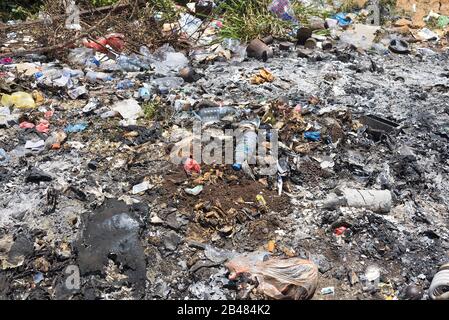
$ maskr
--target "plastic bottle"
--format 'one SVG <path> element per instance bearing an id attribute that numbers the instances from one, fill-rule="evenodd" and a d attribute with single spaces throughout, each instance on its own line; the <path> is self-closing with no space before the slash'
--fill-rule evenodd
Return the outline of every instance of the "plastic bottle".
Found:
<path id="1" fill-rule="evenodd" d="M 83 71 L 78 69 L 63 68 L 63 75 L 72 78 L 81 78 L 85 75 Z"/>
<path id="2" fill-rule="evenodd" d="M 80 65 L 93 68 L 97 67 L 101 64 L 100 63 L 95 57 L 94 50 L 90 48 L 81 47 L 79 48 L 72 49 L 68 56 L 68 60 L 72 63 L 78 65 Z"/>
<path id="3" fill-rule="evenodd" d="M 184 82 L 183 78 L 177 77 L 165 77 L 163 78 L 159 78 L 154 80 L 153 83 L 159 90 L 162 93 L 168 93 L 169 90 L 175 89 L 181 86 Z"/>
<path id="4" fill-rule="evenodd" d="M 54 80 L 59 78 L 63 76 L 64 75 L 63 70 L 51 66 L 46 68 L 45 68 L 40 72 L 39 72 L 34 75 L 38 78 L 38 80 L 44 81 L 42 80 L 47 80 L 51 82 Z"/>
<path id="5" fill-rule="evenodd" d="M 235 153 L 235 163 L 240 164 L 244 163 L 246 161 L 250 164 L 255 164 L 256 151 L 257 147 L 258 140 L 258 136 L 255 130 L 245 130 L 241 136 L 237 136 L 237 141 Z"/>
<path id="6" fill-rule="evenodd" d="M 199 118 L 204 122 L 217 121 L 219 121 L 226 116 L 236 113 L 235 109 L 231 107 L 211 107 L 209 108 L 205 108 L 201 109 L 198 113 Z"/>
<path id="7" fill-rule="evenodd" d="M 122 70 L 129 72 L 138 72 L 142 69 L 146 70 L 149 69 L 149 65 L 145 63 L 140 59 L 138 57 L 134 57 L 122 55 L 120 55 L 117 59 L 116 61 Z"/>
<path id="8" fill-rule="evenodd" d="M 134 82 L 128 79 L 126 79 L 117 83 L 116 88 L 119 90 L 123 90 L 131 88 L 134 86 Z"/>
<path id="9" fill-rule="evenodd" d="M 89 71 L 86 75 L 86 79 L 91 82 L 95 82 L 99 80 L 104 81 L 110 81 L 113 79 L 111 75 L 107 73 L 102 72 L 98 72 Z"/>
<path id="10" fill-rule="evenodd" d="M 345 206 L 361 208 L 365 208 L 378 213 L 387 213 L 391 210 L 392 200 L 391 192 L 388 190 L 362 190 L 345 188 L 347 189 L 338 190 L 338 194 L 334 193 L 330 193 L 327 198 L 322 204 L 323 208 L 328 209 L 334 209 L 340 206 Z"/>
<path id="11" fill-rule="evenodd" d="M 76 4 L 74 0 L 70 1 L 66 9 L 66 13 L 68 16 L 65 22 L 65 25 L 66 29 L 71 30 L 77 30 L 77 31 L 81 30 L 80 19 L 80 10 Z"/>

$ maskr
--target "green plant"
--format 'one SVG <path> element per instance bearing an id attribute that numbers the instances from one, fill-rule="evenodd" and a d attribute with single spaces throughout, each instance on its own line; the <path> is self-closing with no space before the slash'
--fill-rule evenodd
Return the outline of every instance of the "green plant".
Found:
<path id="1" fill-rule="evenodd" d="M 157 113 L 160 108 L 160 101 L 157 99 L 154 100 L 146 102 L 143 106 L 143 110 L 145 118 L 145 119 L 150 120 L 151 120 L 155 117 Z"/>
<path id="2" fill-rule="evenodd" d="M 278 18 L 268 10 L 268 6 L 271 2 L 271 0 L 229 0 L 224 2 L 219 6 L 219 10 L 223 12 L 223 27 L 220 32 L 220 38 L 233 38 L 240 39 L 247 41 L 259 36 L 272 35 L 286 35 L 292 27 L 291 23 Z"/>
<path id="3" fill-rule="evenodd" d="M 91 0 L 91 3 L 95 6 L 99 7 L 104 6 L 111 5 L 117 2 L 119 0 Z"/>
<path id="4" fill-rule="evenodd" d="M 34 0 L 29 1 L 23 0 L 0 0 L 0 20 L 6 21 L 13 19 L 25 19 L 32 16 L 38 12 L 41 5 L 43 4 L 41 0 Z"/>
<path id="5" fill-rule="evenodd" d="M 164 21 L 173 21 L 177 20 L 178 15 L 178 11 L 176 10 L 175 3 L 173 0 L 147 0 L 147 4 L 149 8 L 153 11 L 162 13 L 161 19 Z"/>
<path id="6" fill-rule="evenodd" d="M 358 5 L 355 0 L 344 0 L 342 4 L 339 9 L 339 11 L 349 13 L 347 12 L 352 12 L 357 9 L 358 9 Z"/>
<path id="7" fill-rule="evenodd" d="M 299 21 L 303 24 L 307 24 L 309 21 L 310 17 L 314 16 L 315 17 L 319 17 L 323 19 L 329 18 L 333 13 L 333 12 L 320 9 L 319 9 L 312 5 L 307 5 L 303 4 L 303 2 L 297 0 L 292 2 L 292 6 L 296 16 Z"/>

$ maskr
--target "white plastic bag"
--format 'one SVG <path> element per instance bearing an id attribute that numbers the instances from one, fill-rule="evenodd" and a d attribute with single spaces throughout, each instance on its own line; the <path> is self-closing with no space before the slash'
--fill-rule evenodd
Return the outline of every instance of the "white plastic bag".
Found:
<path id="1" fill-rule="evenodd" d="M 71 0 L 69 5 L 66 8 L 66 13 L 68 17 L 65 22 L 65 25 L 66 29 L 79 31 L 81 30 L 80 19 L 80 11 L 74 0 Z"/>

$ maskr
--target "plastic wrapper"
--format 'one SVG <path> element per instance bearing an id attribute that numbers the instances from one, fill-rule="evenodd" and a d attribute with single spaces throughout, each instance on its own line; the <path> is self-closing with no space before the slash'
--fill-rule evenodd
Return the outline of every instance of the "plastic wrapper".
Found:
<path id="1" fill-rule="evenodd" d="M 199 173 L 201 172 L 201 168 L 199 164 L 193 159 L 189 158 L 190 159 L 187 159 L 184 165 L 184 170 L 188 173 L 193 173 L 191 172 Z"/>
<path id="2" fill-rule="evenodd" d="M 229 261 L 226 265 L 230 272 L 229 279 L 235 280 L 242 276 L 249 275 L 252 280 L 256 280 L 258 284 L 257 290 L 269 297 L 279 300 L 283 299 L 304 300 L 312 298 L 316 290 L 318 279 L 318 267 L 312 261 L 296 258 L 281 259 L 272 257 L 266 252 L 255 252 L 253 253 L 240 255 Z"/>

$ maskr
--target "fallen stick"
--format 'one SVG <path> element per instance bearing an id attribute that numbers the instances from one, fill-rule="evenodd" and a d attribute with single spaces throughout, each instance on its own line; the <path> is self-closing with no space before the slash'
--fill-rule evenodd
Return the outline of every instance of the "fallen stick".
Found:
<path id="1" fill-rule="evenodd" d="M 23 56 L 29 54 L 33 54 L 53 51 L 64 48 L 78 40 L 89 35 L 89 33 L 93 31 L 99 27 L 103 22 L 107 20 L 110 16 L 119 6 L 118 6 L 121 1 L 118 1 L 110 10 L 106 16 L 96 24 L 84 32 L 77 36 L 72 38 L 64 43 L 57 45 L 45 47 L 26 50 L 22 50 L 0 54 L 0 58 L 13 57 Z"/>
<path id="2" fill-rule="evenodd" d="M 12 25 L 4 24 L 0 24 L 0 31 L 7 31 L 11 29 L 18 29 L 26 27 L 37 24 L 44 23 L 45 19 L 36 19 L 38 20 L 27 21 Z M 80 16 L 85 16 L 91 14 L 98 14 L 112 9 L 116 5 L 112 5 L 108 6 L 105 6 L 97 8 L 93 10 L 84 10 L 80 12 Z M 63 19 L 68 17 L 68 14 L 60 14 L 62 15 L 52 16 L 51 19 L 54 20 L 58 20 Z M 115 10 L 121 10 L 126 8 L 130 6 L 130 4 L 124 4 L 117 7 Z"/>

